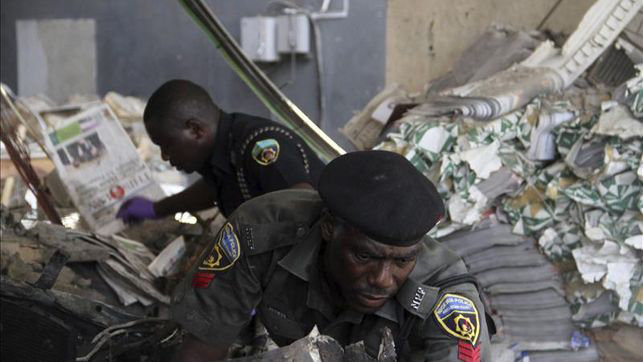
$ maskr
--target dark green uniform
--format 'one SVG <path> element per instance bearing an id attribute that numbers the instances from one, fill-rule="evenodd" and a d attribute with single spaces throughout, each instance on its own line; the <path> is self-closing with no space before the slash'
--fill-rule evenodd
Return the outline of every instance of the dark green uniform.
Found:
<path id="1" fill-rule="evenodd" d="M 331 336 L 344 345 L 363 340 L 370 355 L 377 355 L 382 327 L 390 328 L 395 338 L 405 328 L 409 328 L 408 337 L 401 343 L 419 360 L 444 361 L 489 361 L 489 341 L 483 306 L 474 285 L 469 283 L 458 284 L 442 289 L 431 287 L 446 279 L 466 273 L 466 268 L 460 257 L 430 238 L 423 239 L 423 247 L 413 271 L 394 299 L 390 300 L 374 314 L 364 314 L 350 310 L 340 310 L 332 301 L 339 297 L 326 280 L 320 256 L 324 247 L 319 226 L 323 203 L 316 192 L 304 190 L 285 190 L 264 195 L 246 203 L 233 213 L 212 244 L 204 253 L 193 271 L 178 288 L 174 299 L 173 316 L 190 332 L 205 343 L 230 344 L 248 324 L 255 309 L 275 342 L 283 346 L 307 335 L 316 324 L 321 333 Z"/>

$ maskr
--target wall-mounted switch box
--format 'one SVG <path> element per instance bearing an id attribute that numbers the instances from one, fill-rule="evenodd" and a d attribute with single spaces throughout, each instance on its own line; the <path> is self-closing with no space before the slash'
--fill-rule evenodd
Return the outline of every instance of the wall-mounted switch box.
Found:
<path id="1" fill-rule="evenodd" d="M 290 14 L 277 17 L 277 34 L 278 38 L 277 43 L 277 48 L 280 53 L 287 53 L 308 54 L 310 50 L 310 24 L 306 15 L 302 14 Z"/>
<path id="2" fill-rule="evenodd" d="M 280 57 L 277 51 L 277 22 L 275 17 L 256 16 L 258 17 L 245 17 L 241 18 L 241 47 L 245 54 L 253 61 L 266 62 L 274 62 L 279 61 Z"/>

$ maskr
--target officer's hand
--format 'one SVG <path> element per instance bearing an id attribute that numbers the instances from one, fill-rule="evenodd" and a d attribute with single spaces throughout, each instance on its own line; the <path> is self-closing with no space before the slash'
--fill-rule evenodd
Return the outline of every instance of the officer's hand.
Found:
<path id="1" fill-rule="evenodd" d="M 156 219 L 157 217 L 154 207 L 154 202 L 144 197 L 133 197 L 122 204 L 115 217 L 122 219 L 126 223 L 133 223 L 140 222 L 146 219 Z"/>

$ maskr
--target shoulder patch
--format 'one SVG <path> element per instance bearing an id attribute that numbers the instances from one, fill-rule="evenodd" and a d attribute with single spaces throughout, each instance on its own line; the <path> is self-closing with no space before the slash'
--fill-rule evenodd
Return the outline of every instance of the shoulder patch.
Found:
<path id="1" fill-rule="evenodd" d="M 235 263 L 241 254 L 239 240 L 231 223 L 226 223 L 219 233 L 218 239 L 210 252 L 206 256 L 199 267 L 199 270 L 204 271 L 219 271 L 227 269 Z"/>
<path id="2" fill-rule="evenodd" d="M 252 150 L 252 156 L 255 161 L 261 165 L 266 166 L 277 161 L 279 154 L 280 146 L 277 140 L 271 138 L 262 140 L 256 142 Z"/>
<path id="3" fill-rule="evenodd" d="M 479 314 L 474 302 L 464 296 L 448 293 L 441 298 L 434 311 L 434 315 L 444 331 L 451 335 L 463 340 L 468 341 L 475 346 L 479 336 L 480 325 Z"/>

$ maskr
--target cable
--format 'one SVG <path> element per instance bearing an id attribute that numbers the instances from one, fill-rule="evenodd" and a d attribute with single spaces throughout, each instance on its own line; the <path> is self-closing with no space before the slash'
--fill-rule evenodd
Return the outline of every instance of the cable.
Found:
<path id="1" fill-rule="evenodd" d="M 326 106 L 324 92 L 323 61 L 322 44 L 319 26 L 316 19 L 311 11 L 299 5 L 287 0 L 273 0 L 266 5 L 269 12 L 271 7 L 277 5 L 286 8 L 292 8 L 307 16 L 308 19 L 313 31 L 313 35 L 315 46 L 315 54 L 318 91 L 318 111 L 319 113 L 317 125 L 321 128 L 324 118 Z M 283 13 L 283 9 L 281 9 L 280 13 Z M 326 7 L 329 5 L 325 3 Z"/>
<path id="2" fill-rule="evenodd" d="M 558 0 L 550 9 L 548 12 L 536 28 L 537 30 L 541 30 L 542 27 L 554 12 L 562 2 L 562 0 Z"/>
<path id="3" fill-rule="evenodd" d="M 321 126 L 324 118 L 326 106 L 325 105 L 324 89 L 325 89 L 324 83 L 323 70 L 323 58 L 321 38 L 319 26 L 316 20 L 309 14 L 308 17 L 313 29 L 313 35 L 315 39 L 316 57 L 315 55 L 318 80 L 318 88 L 319 96 L 318 100 L 319 116 L 319 125 Z"/>
<path id="4" fill-rule="evenodd" d="M 128 322 L 121 324 L 108 327 L 94 337 L 91 342 L 92 344 L 97 343 L 89 353 L 84 356 L 75 358 L 77 362 L 84 362 L 88 361 L 108 342 L 114 337 L 128 332 L 127 329 L 136 325 L 144 323 L 157 322 L 166 322 L 169 320 L 165 318 L 152 317 Z"/>
<path id="5" fill-rule="evenodd" d="M 296 42 L 294 38 L 292 29 L 294 28 L 293 17 L 297 13 L 287 13 L 289 25 L 288 44 L 290 51 L 290 79 L 285 83 L 278 88 L 282 89 L 295 83 L 296 79 L 296 51 L 295 53 Z"/>

